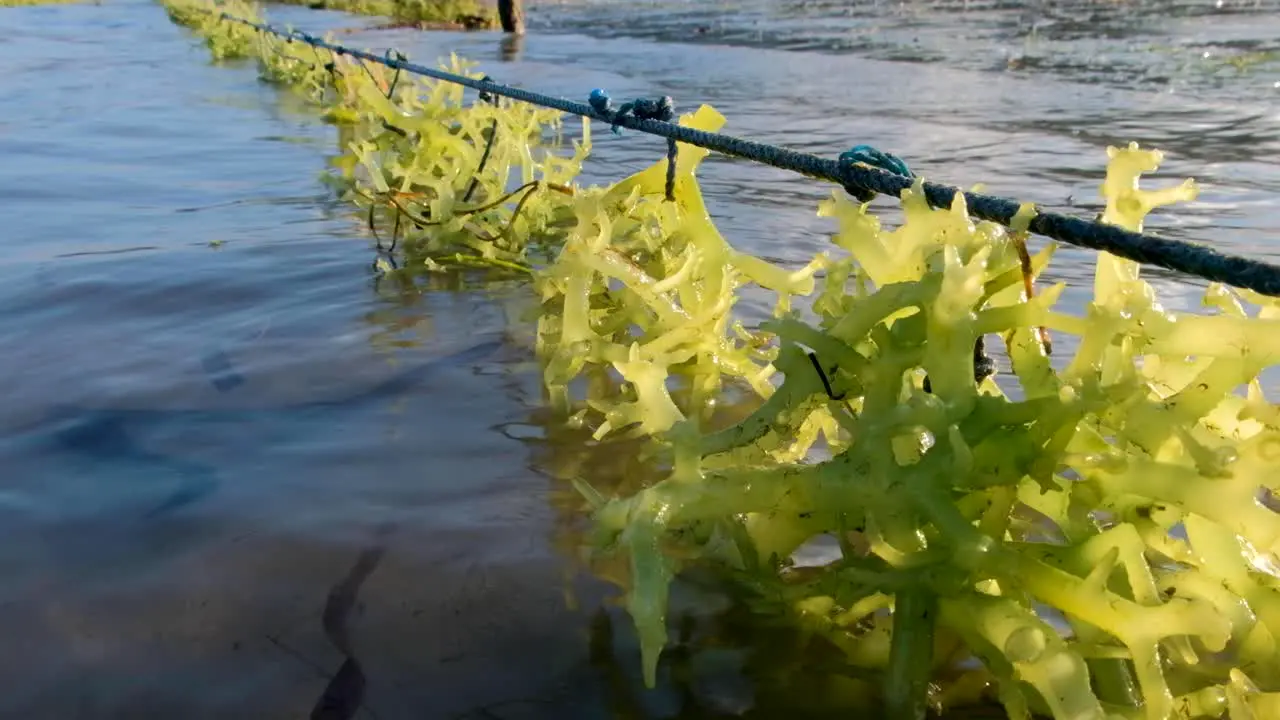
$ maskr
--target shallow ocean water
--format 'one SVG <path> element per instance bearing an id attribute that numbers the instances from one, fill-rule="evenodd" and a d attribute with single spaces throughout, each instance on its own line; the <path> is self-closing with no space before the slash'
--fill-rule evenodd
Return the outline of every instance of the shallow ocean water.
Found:
<path id="1" fill-rule="evenodd" d="M 572 470 L 617 486 L 645 477 L 625 448 L 593 453 L 543 409 L 526 321 L 531 296 L 520 284 L 405 286 L 376 278 L 368 232 L 318 181 L 337 136 L 294 98 L 258 82 L 252 64 L 210 65 L 205 49 L 152 2 L 126 1 L 0 10 L 0 196 L 8 222 L 0 231 L 0 398 L 0 636 L 1 716 L 37 718 L 178 717 L 292 718 L 311 714 L 328 688 L 342 689 L 355 718 L 484 718 L 713 717 L 777 717 L 782 700 L 744 682 L 763 658 L 795 651 L 781 630 L 750 628 L 708 588 L 683 587 L 676 606 L 692 628 L 689 653 L 674 652 L 658 692 L 641 692 L 634 643 L 610 585 L 579 567 L 582 509 L 564 478 Z M 863 142 L 897 153 L 929 178 L 1015 196 L 1086 216 L 1096 212 L 1106 146 L 1135 140 L 1168 152 L 1154 185 L 1194 176 L 1204 185 L 1199 201 L 1154 215 L 1150 229 L 1256 257 L 1280 257 L 1280 6 L 1268 2 L 1156 3 L 808 3 L 756 1 L 739 3 L 540 3 L 531 10 L 532 33 L 516 46 L 497 35 L 358 30 L 343 37 L 355 46 L 396 47 L 424 61 L 456 50 L 499 80 L 576 98 L 599 86 L 620 97 L 672 94 L 681 110 L 709 102 L 728 117 L 728 132 L 827 155 Z M 711 211 L 726 237 L 743 249 L 798 266 L 825 245 L 830 225 L 814 213 L 829 186 L 714 155 L 700 172 Z M 583 181 L 606 183 L 658 160 L 665 148 L 656 138 L 599 134 Z M 1063 247 L 1047 280 L 1075 282 L 1063 302 L 1079 304 L 1092 273 L 1091 254 Z M 370 19 L 272 6 L 271 19 L 314 30 L 368 27 Z M 1157 272 L 1157 288 L 1173 307 L 1196 307 L 1200 284 Z"/>

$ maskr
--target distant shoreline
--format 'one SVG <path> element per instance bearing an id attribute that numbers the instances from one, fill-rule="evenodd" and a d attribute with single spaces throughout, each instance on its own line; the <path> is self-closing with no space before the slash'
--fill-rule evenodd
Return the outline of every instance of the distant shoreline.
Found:
<path id="1" fill-rule="evenodd" d="M 435 30 L 490 30 L 499 27 L 495 0 L 273 0 L 282 4 L 306 6 L 312 9 L 332 10 L 364 15 L 387 18 L 388 22 L 374 27 L 378 30 L 402 27 Z"/>

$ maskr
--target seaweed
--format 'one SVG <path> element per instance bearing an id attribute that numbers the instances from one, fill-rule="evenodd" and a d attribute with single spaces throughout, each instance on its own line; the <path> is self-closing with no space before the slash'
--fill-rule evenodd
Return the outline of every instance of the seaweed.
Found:
<path id="1" fill-rule="evenodd" d="M 1168 311 L 1134 262 L 1098 254 L 1091 300 L 1075 315 L 1057 307 L 1064 285 L 1034 288 L 1055 253 L 1052 244 L 1031 255 L 1025 231 L 1036 210 L 1027 204 L 1011 228 L 971 219 L 961 194 L 945 209 L 927 205 L 920 180 L 901 194 L 902 221 L 891 228 L 865 204 L 836 191 L 817 210 L 836 224 L 831 247 L 795 270 L 734 250 L 710 220 L 695 175 L 705 151 L 685 146 L 677 156 L 674 201 L 665 198 L 666 160 L 606 188 L 574 183 L 590 148 L 590 123 L 569 150 L 561 146 L 561 115 L 506 101 L 465 103 L 461 87 L 414 78 L 255 32 L 247 41 L 226 20 L 200 20 L 201 0 L 164 0 L 175 20 L 195 27 L 215 49 L 257 57 L 262 78 L 302 94 L 338 126 L 342 149 L 330 181 L 357 209 L 382 249 L 420 272 L 487 270 L 527 278 L 538 295 L 537 345 L 549 407 L 569 426 L 589 428 L 595 442 L 634 442 L 664 477 L 611 498 L 567 467 L 593 517 L 592 553 L 612 565 L 640 640 L 644 678 L 652 686 L 667 642 L 668 586 L 686 570 L 710 569 L 766 622 L 788 622 L 836 649 L 847 666 L 886 680 L 853 685 L 895 719 L 961 709 L 997 699 L 1013 719 L 1273 717 L 1280 708 L 1280 577 L 1270 559 L 1280 546 L 1280 519 L 1259 497 L 1280 490 L 1280 409 L 1265 397 L 1260 374 L 1280 361 L 1280 301 L 1214 284 L 1204 294 L 1205 312 Z M 1193 180 L 1156 191 L 1140 188 L 1140 177 L 1159 168 L 1161 153 L 1132 145 L 1109 148 L 1101 221 L 1138 231 L 1151 209 L 1197 197 Z M 734 305 L 749 285 L 773 294 L 773 318 L 752 329 L 734 317 Z M 795 551 L 823 536 L 835 537 L 840 553 L 817 567 L 795 567 Z M 726 424 L 716 411 L 733 392 L 754 397 L 755 410 Z M 1013 374 L 995 376 L 982 349 L 989 338 L 1000 338 Z M 726 119 L 705 105 L 678 122 L 714 132 Z M 475 76 L 471 65 L 451 56 L 444 67 Z"/>

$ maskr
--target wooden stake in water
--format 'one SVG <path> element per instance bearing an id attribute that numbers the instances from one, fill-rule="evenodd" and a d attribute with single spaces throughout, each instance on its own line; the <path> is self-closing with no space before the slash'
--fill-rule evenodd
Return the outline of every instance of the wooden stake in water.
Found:
<path id="1" fill-rule="evenodd" d="M 522 0 L 498 0 L 498 11 L 502 28 L 506 33 L 523 34 L 525 30 Z"/>

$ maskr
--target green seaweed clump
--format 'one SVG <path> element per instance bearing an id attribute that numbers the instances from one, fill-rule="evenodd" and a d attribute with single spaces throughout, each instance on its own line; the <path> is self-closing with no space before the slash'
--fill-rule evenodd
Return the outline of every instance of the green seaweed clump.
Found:
<path id="1" fill-rule="evenodd" d="M 527 275 L 533 261 L 559 245 L 577 188 L 573 184 L 589 149 L 589 128 L 568 157 L 556 152 L 561 148 L 561 113 L 505 100 L 467 102 L 462 86 L 391 71 L 385 67 L 283 39 L 222 17 L 220 12 L 265 23 L 256 7 L 237 7 L 199 0 L 162 0 L 173 18 L 201 35 L 217 57 L 256 57 L 261 79 L 299 95 L 339 127 L 341 153 L 332 160 L 331 184 L 357 207 L 378 244 L 386 243 L 403 255 L 406 268 L 479 267 Z M 467 62 L 452 56 L 441 69 L 475 78 L 480 77 Z"/>
<path id="2" fill-rule="evenodd" d="M 591 400 L 591 408 L 601 420 L 594 434 L 598 439 L 623 428 L 644 435 L 658 435 L 686 418 L 668 393 L 667 374 L 677 372 L 686 380 L 691 393 L 685 408 L 705 408 L 714 405 L 726 380 L 742 381 L 758 395 L 767 398 L 774 390 L 768 381 L 774 372 L 767 334 L 752 332 L 733 320 L 732 309 L 743 286 L 752 284 L 777 293 L 779 305 L 785 307 L 791 295 L 812 293 L 815 273 L 825 264 L 822 255 L 800 270 L 788 271 L 732 248 L 710 220 L 693 172 L 709 151 L 688 146 L 677 157 L 675 202 L 665 201 L 666 161 L 608 188 L 580 192 L 573 204 L 574 223 L 551 265 L 536 273 L 545 311 L 539 318 L 538 352 L 545 365 L 544 377 L 555 408 L 570 409 L 569 383 L 587 369 L 615 369 L 634 390 L 633 397 Z M 725 121 L 714 109 L 706 106 L 680 119 L 682 125 L 715 132 Z"/>
<path id="3" fill-rule="evenodd" d="M 929 208 L 919 182 L 901 196 L 905 220 L 893 230 L 839 191 L 820 210 L 840 224 L 833 243 L 848 255 L 828 260 L 812 323 L 784 308 L 761 328 L 780 339 L 774 366 L 785 379 L 750 417 L 712 433 L 660 403 L 622 419 L 669 429 L 671 476 L 628 497 L 607 499 L 579 481 L 595 508 L 600 552 L 628 558 L 627 604 L 640 636 L 645 677 L 651 684 L 665 644 L 668 587 L 684 568 L 714 567 L 765 615 L 787 617 L 845 651 L 848 665 L 884 679 L 861 681 L 861 692 L 880 699 L 891 718 L 921 717 L 928 706 L 940 712 L 993 695 L 1016 720 L 1038 715 L 1064 720 L 1275 717 L 1280 707 L 1280 577 L 1270 560 L 1280 548 L 1280 516 L 1259 502 L 1260 493 L 1280 490 L 1280 409 L 1264 397 L 1258 374 L 1280 360 L 1280 301 L 1214 285 L 1204 299 L 1212 314 L 1176 313 L 1163 308 L 1133 262 L 1100 254 L 1093 298 L 1081 317 L 1055 309 L 1062 284 L 1033 296 L 1029 280 L 1045 268 L 1053 247 L 1030 258 L 1021 232 L 970 219 L 961 195 L 950 208 Z M 1136 230 L 1153 207 L 1196 197 L 1193 182 L 1154 192 L 1138 189 L 1138 177 L 1157 168 L 1160 153 L 1132 147 L 1110 149 L 1104 221 Z M 974 344 L 987 335 L 1001 338 L 1014 371 L 1008 388 L 975 373 Z M 615 363 L 641 399 L 658 395 L 673 359 L 652 352 L 642 375 Z M 821 536 L 832 536 L 840 551 L 820 567 L 794 568 L 796 549 Z M 1051 365 L 1045 329 L 1077 337 L 1075 355 L 1060 369 Z M 630 313 L 639 348 L 661 344 L 673 329 Z M 665 284 L 666 296 L 693 297 L 708 284 L 690 273 Z M 607 329 L 615 321 L 604 305 L 590 320 Z M 1025 206 L 1022 228 L 1035 213 Z"/>
<path id="4" fill-rule="evenodd" d="M 899 720 L 999 701 L 1013 720 L 1267 719 L 1280 716 L 1280 520 L 1267 502 L 1280 487 L 1280 408 L 1265 396 L 1261 376 L 1280 361 L 1280 300 L 1212 284 L 1200 313 L 1168 311 L 1133 262 L 1099 254 L 1091 299 L 1077 315 L 1057 307 L 1064 285 L 1034 290 L 1055 248 L 1029 253 L 1025 231 L 1036 210 L 1027 204 L 1010 229 L 970 218 L 961 194 L 949 208 L 930 208 L 919 182 L 901 194 L 902 221 L 894 228 L 838 190 L 818 210 L 836 224 L 832 249 L 791 270 L 733 249 L 710 220 L 694 174 L 706 151 L 682 146 L 676 160 L 674 203 L 665 199 L 666 160 L 604 189 L 573 184 L 591 147 L 589 123 L 569 156 L 562 153 L 560 114 L 502 100 L 466 101 L 460 86 L 415 78 L 256 32 L 209 14 L 226 6 L 200 0 L 162 0 L 175 20 L 195 28 L 221 56 L 256 56 L 262 78 L 302 96 L 337 126 L 342 145 L 331 182 L 357 206 L 379 244 L 388 239 L 413 269 L 484 268 L 530 277 L 540 300 L 536 345 L 552 405 L 601 440 L 645 440 L 666 478 L 623 497 L 606 498 L 584 477 L 573 478 L 593 509 L 595 553 L 621 565 L 627 606 L 639 636 L 644 677 L 652 686 L 667 641 L 668 588 L 687 569 L 711 570 L 765 621 L 790 623 L 835 649 L 845 672 L 841 698 Z M 1139 231 L 1150 210 L 1197 196 L 1192 180 L 1156 192 L 1139 188 L 1139 177 L 1158 169 L 1161 154 L 1133 146 L 1109 149 L 1102 221 Z M 774 317 L 749 329 L 732 312 L 744 292 L 772 292 Z M 714 409 L 740 389 L 758 404 L 744 419 L 722 423 Z M 979 371 L 984 346 L 1002 348 L 1013 373 L 1001 379 Z M 820 539 L 834 546 L 826 561 L 797 568 L 796 551 Z M 725 118 L 704 106 L 679 122 L 714 132 Z M 475 77 L 472 66 L 452 56 L 443 67 Z M 586 379 L 586 402 L 570 397 Z"/>
<path id="5" fill-rule="evenodd" d="M 224 13 L 253 22 L 262 22 L 262 15 L 257 5 L 243 0 L 218 0 L 214 2 L 198 2 L 194 0 L 167 0 L 162 3 L 171 19 L 178 24 L 189 27 L 204 39 L 207 47 L 215 60 L 243 59 L 254 55 L 258 50 L 258 32 L 246 25 L 228 22 L 219 15 Z"/>
<path id="6" fill-rule="evenodd" d="M 554 246 L 568 200 L 577 192 L 573 184 L 589 148 L 589 133 L 568 158 L 556 154 L 560 113 L 510 101 L 465 103 L 461 85 L 400 77 L 395 103 L 384 97 L 391 83 L 357 83 L 348 108 L 360 108 L 358 122 L 346 126 L 354 134 L 345 140 L 345 151 L 336 161 L 339 182 L 355 200 L 389 236 L 399 235 L 409 263 L 437 263 L 461 256 L 492 266 L 528 273 L 530 261 L 542 255 L 548 241 Z M 452 72 L 480 76 L 456 56 L 441 67 Z"/>

